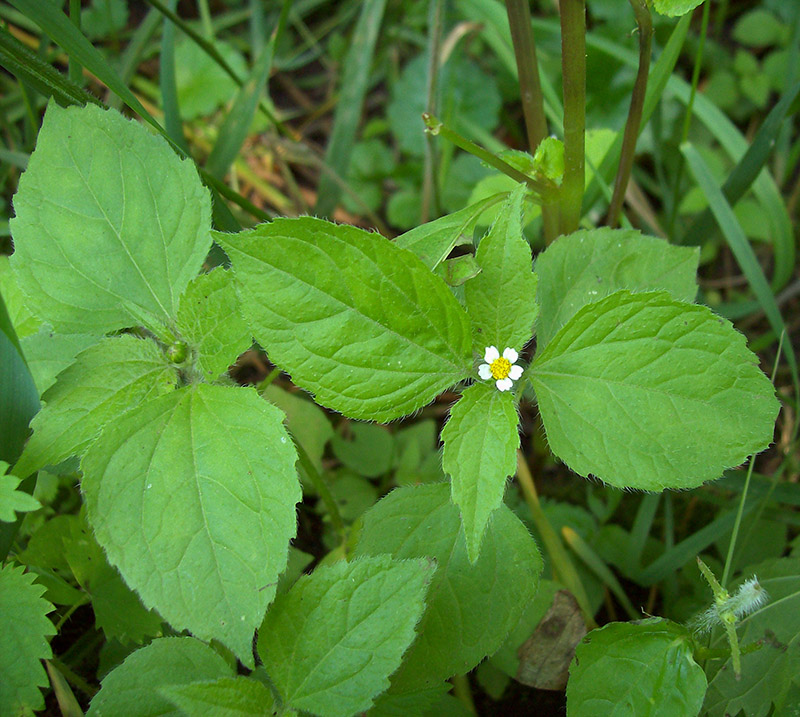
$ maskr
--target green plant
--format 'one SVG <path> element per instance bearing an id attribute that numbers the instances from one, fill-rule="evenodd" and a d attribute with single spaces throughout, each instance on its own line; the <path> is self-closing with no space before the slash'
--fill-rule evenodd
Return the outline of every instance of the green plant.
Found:
<path id="1" fill-rule="evenodd" d="M 526 84 L 538 76 L 527 8 L 507 1 L 529 135 L 543 141 L 535 155 L 490 153 L 427 112 L 429 141 L 448 140 L 515 180 L 512 185 L 388 241 L 380 234 L 314 217 L 278 218 L 240 231 L 204 186 L 192 162 L 142 125 L 92 103 L 64 108 L 51 100 L 14 198 L 13 254 L 0 275 L 9 311 L 1 314 L 5 373 L 19 385 L 18 414 L 5 421 L 34 429 L 6 439 L 0 498 L 4 554 L 0 585 L 4 659 L 3 709 L 39 709 L 53 605 L 66 606 L 57 627 L 88 602 L 108 643 L 108 669 L 97 692 L 56 657 L 47 667 L 93 697 L 88 714 L 188 713 L 289 714 L 423 713 L 442 704 L 451 681 L 466 704 L 464 675 L 481 663 L 486 685 L 539 668 L 532 648 L 547 649 L 547 620 L 574 625 L 550 684 L 560 687 L 576 646 L 567 689 L 569 715 L 591 715 L 623 703 L 632 715 L 655 703 L 667 714 L 717 713 L 754 701 L 727 684 L 732 672 L 756 684 L 770 668 L 783 676 L 778 689 L 757 704 L 788 706 L 796 693 L 797 628 L 786 607 L 796 601 L 797 557 L 769 560 L 733 599 L 727 590 L 753 469 L 752 462 L 737 513 L 722 514 L 682 543 L 655 549 L 647 540 L 662 490 L 693 490 L 770 446 L 780 403 L 741 332 L 695 299 L 699 248 L 674 245 L 629 228 L 580 228 L 586 183 L 585 30 L 581 1 L 563 4 L 564 142 L 542 138 L 543 90 Z M 653 585 L 727 532 L 733 534 L 720 581 L 702 564 L 727 645 L 715 632 L 708 644 L 677 620 L 638 617 L 607 562 L 637 585 Z M 535 403 L 551 453 L 576 473 L 618 488 L 645 491 L 629 532 L 608 522 L 623 497 L 619 491 L 590 499 L 577 519 L 599 538 L 592 544 L 537 493 L 519 433 L 520 416 Z M 650 111 L 648 6 L 632 0 L 642 36 L 639 72 L 625 130 L 600 158 L 621 156 L 607 223 L 617 224 L 642 120 Z M 783 320 L 727 202 L 691 144 L 683 153 L 777 332 Z M 291 545 L 303 496 L 317 496 L 329 550 L 310 575 L 301 575 L 310 558 Z M 420 421 L 389 433 L 369 423 L 342 423 L 335 435 L 327 415 L 383 424 L 412 416 L 455 387 L 460 393 L 439 436 L 444 447 L 439 469 L 434 422 Z M 254 388 L 235 384 L 228 369 L 256 340 L 276 368 Z M 46 511 L 48 492 L 71 488 L 79 474 L 81 499 L 18 536 L 15 512 Z M 598 577 L 635 620 L 596 628 Z M 202 178 L 215 188 L 239 146 L 213 150 Z M 524 228 L 538 212 L 547 247 L 534 258 Z M 53 365 L 25 365 L 24 347 L 55 346 Z M 329 160 L 347 168 L 354 137 L 341 130 Z M 383 3 L 367 3 L 358 23 L 371 38 Z M 309 402 L 273 384 L 281 370 L 315 399 Z M 700 3 L 655 1 L 658 11 L 681 15 Z M 504 495 L 508 478 L 518 474 L 525 502 Z M 243 94 L 233 102 L 252 120 L 259 103 Z M 328 441 L 342 468 L 330 472 L 321 461 Z M 533 527 L 547 554 L 548 574 L 537 544 L 525 524 Z M 773 648 L 758 643 L 768 626 L 776 636 Z M 758 599 L 743 610 L 736 599 L 756 591 Z M 486 233 L 476 231 L 492 208 L 495 214 Z M 72 693 L 61 685 L 62 710 Z M 286 25 L 286 3 L 275 28 Z"/>

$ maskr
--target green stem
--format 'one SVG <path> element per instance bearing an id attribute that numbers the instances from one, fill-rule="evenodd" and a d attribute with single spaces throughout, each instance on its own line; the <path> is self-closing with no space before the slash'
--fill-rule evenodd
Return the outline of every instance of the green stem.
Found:
<path id="1" fill-rule="evenodd" d="M 426 112 L 422 116 L 426 126 L 426 131 L 435 136 L 440 135 L 457 146 L 482 160 L 518 182 L 526 184 L 535 194 L 545 200 L 551 199 L 557 191 L 556 185 L 548 180 L 541 180 L 528 176 L 487 150 L 466 138 L 444 125 L 440 120 Z"/>
<path id="2" fill-rule="evenodd" d="M 528 0 L 506 0 L 506 7 L 516 60 L 521 100 L 528 142 L 531 154 L 535 153 L 537 147 L 546 137 L 548 133 L 534 37 L 532 29 L 532 21 Z M 547 243 L 552 242 L 558 234 L 558 205 L 543 204 L 542 209 L 544 234 Z"/>
<path id="3" fill-rule="evenodd" d="M 550 524 L 541 507 L 531 472 L 523 454 L 519 449 L 517 455 L 517 479 L 532 515 L 534 523 L 541 537 L 550 558 L 553 577 L 560 582 L 572 593 L 583 613 L 584 619 L 588 627 L 592 629 L 597 626 L 592 614 L 587 595 L 575 568 L 560 539 Z"/>
<path id="4" fill-rule="evenodd" d="M 629 0 L 634 12 L 639 32 L 639 66 L 631 98 L 631 102 L 624 132 L 619 167 L 616 177 L 614 190 L 607 218 L 607 225 L 612 228 L 617 226 L 631 174 L 634 160 L 636 145 L 639 134 L 648 81 L 652 49 L 653 24 L 651 14 L 644 0 Z"/>
<path id="5" fill-rule="evenodd" d="M 728 579 L 733 568 L 733 562 L 734 552 L 739 532 L 750 483 L 754 467 L 755 455 L 752 455 L 749 462 L 748 469 L 737 512 L 729 544 L 721 582 L 723 586 L 727 584 Z M 770 380 L 774 383 L 783 344 L 785 333 L 781 333 L 779 344 Z"/>
<path id="6" fill-rule="evenodd" d="M 70 684 L 78 689 L 89 697 L 93 697 L 99 690 L 95 687 L 91 685 L 67 666 L 67 665 L 57 658 L 51 657 L 49 661 L 64 677 Z"/>
<path id="7" fill-rule="evenodd" d="M 327 485 L 320 475 L 307 453 L 301 444 L 295 439 L 294 443 L 297 450 L 298 457 L 300 464 L 316 489 L 330 516 L 334 527 L 343 543 L 346 537 L 346 531 L 344 523 L 339 512 L 338 507 Z"/>
<path id="8" fill-rule="evenodd" d="M 438 114 L 438 83 L 440 56 L 440 48 L 443 25 L 442 17 L 443 13 L 443 0 L 433 0 L 429 6 L 428 58 L 427 79 L 427 94 L 426 111 L 432 115 Z M 420 216 L 420 223 L 425 223 L 434 215 L 438 215 L 438 187 L 434 177 L 437 156 L 434 138 L 428 133 L 425 149 L 422 200 Z"/>
<path id="9" fill-rule="evenodd" d="M 564 105 L 564 134 L 565 166 L 564 177 L 561 189 L 560 224 L 560 234 L 568 234 L 578 230 L 585 186 L 585 117 L 586 95 L 586 29 L 585 0 L 561 0 L 560 6 L 562 37 L 562 74 Z"/>
<path id="10" fill-rule="evenodd" d="M 685 112 L 681 135 L 681 145 L 685 143 L 688 139 L 693 113 L 693 109 L 698 87 L 710 17 L 710 1 L 704 3 L 699 43 L 695 56 L 692 77 L 690 95 Z M 677 217 L 677 210 L 682 176 L 685 165 L 685 158 L 681 152 L 677 160 L 677 166 L 672 187 L 672 196 L 669 208 L 668 236 L 673 236 L 675 224 Z"/>
<path id="11" fill-rule="evenodd" d="M 210 9 L 209 10 L 208 0 L 197 0 L 198 10 L 200 15 L 203 32 L 207 40 L 212 41 L 214 40 L 214 32 Z"/>

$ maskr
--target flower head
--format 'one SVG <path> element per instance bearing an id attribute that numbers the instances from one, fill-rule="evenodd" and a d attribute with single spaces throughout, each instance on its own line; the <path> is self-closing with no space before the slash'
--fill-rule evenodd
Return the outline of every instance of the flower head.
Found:
<path id="1" fill-rule="evenodd" d="M 480 378 L 485 380 L 494 379 L 498 390 L 505 391 L 512 389 L 513 381 L 519 380 L 523 372 L 522 367 L 514 365 L 518 358 L 517 351 L 509 347 L 505 348 L 502 357 L 495 346 L 490 346 L 485 348 L 484 363 L 479 366 L 478 371 Z"/>

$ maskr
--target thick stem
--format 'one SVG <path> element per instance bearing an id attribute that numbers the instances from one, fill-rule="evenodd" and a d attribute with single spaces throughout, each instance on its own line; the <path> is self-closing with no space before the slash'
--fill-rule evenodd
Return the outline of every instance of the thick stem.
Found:
<path id="1" fill-rule="evenodd" d="M 533 154 L 538 146 L 547 135 L 547 125 L 544 108 L 532 22 L 528 0 L 506 0 L 506 6 L 517 66 L 521 100 L 530 152 Z M 558 235 L 558 206 L 551 204 L 543 204 L 542 209 L 545 239 L 548 244 Z"/>
<path id="2" fill-rule="evenodd" d="M 609 227 L 614 228 L 618 223 L 627 187 L 630 179 L 641 122 L 647 87 L 652 50 L 652 40 L 653 30 L 651 14 L 644 0 L 629 0 L 635 14 L 639 35 L 639 67 L 631 98 L 631 102 L 624 132 L 619 168 L 616 177 L 614 190 L 606 222 Z"/>
<path id="3" fill-rule="evenodd" d="M 562 71 L 563 77 L 565 169 L 561 192 L 560 233 L 567 234 L 576 231 L 580 220 L 585 181 L 585 116 L 586 94 L 586 31 L 585 0 L 560 0 L 562 40 Z"/>

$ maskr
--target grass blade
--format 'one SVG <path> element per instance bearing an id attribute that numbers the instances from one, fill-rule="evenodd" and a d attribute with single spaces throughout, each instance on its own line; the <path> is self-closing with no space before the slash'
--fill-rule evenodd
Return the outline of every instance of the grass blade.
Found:
<path id="1" fill-rule="evenodd" d="M 346 177 L 351 154 L 360 120 L 364 99 L 368 85 L 375 45 L 383 17 L 386 0 L 366 0 L 363 4 L 351 41 L 351 46 L 346 58 L 340 85 L 341 91 L 334 115 L 333 125 L 325 155 L 325 163 L 337 176 Z M 317 202 L 314 210 L 317 215 L 323 217 L 331 215 L 337 204 L 341 193 L 341 186 L 327 173 L 323 173 L 320 179 Z"/>
<path id="2" fill-rule="evenodd" d="M 284 29 L 290 6 L 290 0 L 284 0 L 282 11 L 269 42 L 252 68 L 250 76 L 238 92 L 232 106 L 220 128 L 218 138 L 208 158 L 206 165 L 207 171 L 221 180 L 239 152 L 246 138 L 257 109 L 261 93 L 270 75 L 276 44 Z"/>
<path id="3" fill-rule="evenodd" d="M 786 117 L 790 116 L 800 108 L 793 105 L 800 92 L 800 83 L 797 83 L 786 93 L 771 111 L 759 129 L 750 146 L 728 177 L 722 188 L 722 192 L 728 204 L 735 205 L 756 180 L 771 154 Z M 794 242 L 775 242 L 775 269 L 772 286 L 781 287 L 787 283 L 794 270 L 795 252 Z M 707 209 L 694 222 L 684 236 L 682 244 L 699 245 L 707 238 L 713 229 L 714 220 L 711 209 Z"/>
<path id="4" fill-rule="evenodd" d="M 729 246 L 747 279 L 776 336 L 780 335 L 787 330 L 769 284 L 751 246 L 743 232 L 729 203 L 716 183 L 708 166 L 691 143 L 683 143 L 681 150 L 697 183 L 707 198 L 711 210 Z M 796 391 L 798 390 L 798 379 L 796 357 L 790 341 L 784 341 L 783 346 L 784 352 L 791 369 Z"/>

